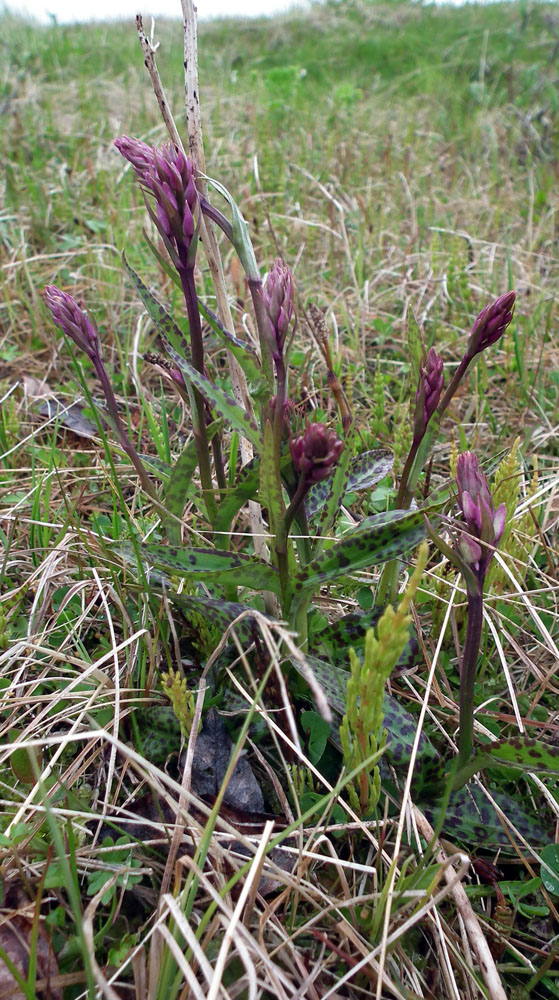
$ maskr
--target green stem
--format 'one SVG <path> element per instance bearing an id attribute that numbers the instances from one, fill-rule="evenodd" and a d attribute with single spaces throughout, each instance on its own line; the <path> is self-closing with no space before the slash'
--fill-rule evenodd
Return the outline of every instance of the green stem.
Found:
<path id="1" fill-rule="evenodd" d="M 206 507 L 209 520 L 213 522 L 217 510 L 213 490 L 210 456 L 205 419 L 205 401 L 198 389 L 192 388 L 195 411 L 192 415 L 193 419 L 193 429 L 197 452 L 199 469 Z M 193 367 L 203 375 L 204 371 L 204 349 L 202 332 L 195 285 L 193 267 L 181 269 L 180 275 L 187 311 L 189 326 L 192 361 Z"/>
<path id="2" fill-rule="evenodd" d="M 408 488 L 408 484 L 409 478 L 419 446 L 421 438 L 413 441 L 411 446 L 402 472 L 400 484 L 396 502 L 396 509 L 408 509 L 413 498 L 413 491 Z"/>
<path id="3" fill-rule="evenodd" d="M 460 715 L 459 750 L 457 768 L 463 767 L 471 758 L 473 751 L 474 688 L 477 662 L 480 646 L 483 624 L 483 588 L 479 586 L 474 590 L 469 589 L 467 598 L 468 612 L 466 638 L 463 653 L 460 680 Z"/>

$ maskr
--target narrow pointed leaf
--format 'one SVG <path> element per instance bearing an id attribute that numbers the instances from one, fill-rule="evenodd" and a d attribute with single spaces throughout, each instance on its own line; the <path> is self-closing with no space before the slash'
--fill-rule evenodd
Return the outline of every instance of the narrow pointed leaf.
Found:
<path id="1" fill-rule="evenodd" d="M 198 300 L 199 310 L 201 314 L 224 344 L 228 351 L 234 356 L 241 366 L 248 380 L 253 384 L 264 383 L 259 361 L 255 349 L 248 343 L 238 338 L 223 327 L 214 313 Z"/>
<path id="2" fill-rule="evenodd" d="M 176 352 L 169 342 L 164 340 L 165 348 L 169 356 L 175 363 L 187 381 L 197 389 L 211 407 L 235 429 L 252 443 L 254 447 L 260 450 L 262 446 L 261 435 L 257 424 L 250 414 L 237 404 L 234 399 L 225 393 L 199 372 Z"/>
<path id="3" fill-rule="evenodd" d="M 248 278 L 259 277 L 259 272 L 253 247 L 250 238 L 248 225 L 231 194 L 220 182 L 208 177 L 207 181 L 221 194 L 228 203 L 232 212 L 232 242 L 238 254 L 246 274 Z"/>
<path id="4" fill-rule="evenodd" d="M 279 577 L 274 568 L 257 558 L 210 548 L 180 548 L 153 542 L 141 544 L 140 552 L 146 562 L 151 563 L 155 568 L 180 576 L 204 579 L 211 577 L 213 583 L 230 583 L 255 590 L 265 589 L 280 594 Z"/>
<path id="5" fill-rule="evenodd" d="M 407 340 L 412 372 L 413 384 L 417 383 L 422 358 L 426 353 L 424 348 L 420 328 L 411 308 L 408 312 L 407 335 Z"/>
<path id="6" fill-rule="evenodd" d="M 314 589 L 327 582 L 400 556 L 414 548 L 425 537 L 424 514 L 420 511 L 390 511 L 367 519 L 363 526 L 348 534 L 340 541 L 317 557 L 297 575 L 296 582 L 302 590 Z"/>
<path id="7" fill-rule="evenodd" d="M 163 336 L 167 338 L 176 350 L 180 350 L 188 361 L 190 361 L 190 348 L 182 331 L 164 307 L 152 294 L 139 276 L 128 262 L 124 253 L 122 253 L 122 259 L 124 266 L 153 322 Z"/>
<path id="8" fill-rule="evenodd" d="M 172 470 L 171 466 L 167 463 L 155 456 L 140 454 L 140 458 L 147 471 L 152 475 L 154 475 L 161 481 L 165 483 L 169 480 Z"/>

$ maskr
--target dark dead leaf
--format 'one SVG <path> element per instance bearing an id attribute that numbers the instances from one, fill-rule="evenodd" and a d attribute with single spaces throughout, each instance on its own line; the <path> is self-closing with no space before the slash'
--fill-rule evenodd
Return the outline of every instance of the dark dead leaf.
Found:
<path id="1" fill-rule="evenodd" d="M 6 908 L 0 911 L 0 947 L 21 977 L 27 982 L 34 924 L 33 909 L 20 891 L 17 895 L 19 904 L 16 908 L 10 910 Z M 42 923 L 40 922 L 36 942 L 36 975 L 34 984 L 36 1000 L 62 1000 L 62 991 L 55 985 L 59 974 L 58 965 Z M 0 1000 L 26 1000 L 25 995 L 20 989 L 2 955 L 0 959 Z"/>
<path id="2" fill-rule="evenodd" d="M 77 403 L 69 404 L 55 398 L 51 398 L 42 404 L 37 411 L 39 415 L 50 419 L 56 417 L 58 418 L 58 424 L 80 437 L 91 439 L 97 435 L 98 429 L 96 424 L 83 415 L 84 406 Z"/>
<path id="3" fill-rule="evenodd" d="M 222 719 L 213 707 L 208 712 L 202 729 L 197 738 L 192 769 L 191 787 L 194 793 L 205 800 L 213 799 L 218 794 L 231 758 L 233 745 Z M 224 795 L 224 804 L 236 810 L 255 813 L 264 813 L 264 799 L 259 785 L 245 756 L 241 755 L 234 769 Z"/>

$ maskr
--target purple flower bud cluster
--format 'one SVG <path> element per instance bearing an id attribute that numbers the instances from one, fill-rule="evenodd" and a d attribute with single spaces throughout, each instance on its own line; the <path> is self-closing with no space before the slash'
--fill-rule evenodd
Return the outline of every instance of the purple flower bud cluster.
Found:
<path id="1" fill-rule="evenodd" d="M 434 348 L 430 348 L 424 361 L 419 370 L 419 379 L 416 397 L 414 424 L 414 441 L 418 442 L 422 439 L 429 421 L 438 406 L 444 383 L 444 373 L 442 356 L 438 355 Z"/>
<path id="2" fill-rule="evenodd" d="M 168 143 L 158 148 L 150 146 L 142 141 L 124 136 L 115 140 L 115 147 L 132 165 L 144 189 L 154 196 L 156 205 L 155 221 L 163 238 L 169 241 L 176 250 L 181 267 L 194 266 L 189 259 L 189 250 L 195 231 L 199 212 L 198 195 L 195 183 L 195 169 L 191 159 L 172 143 Z"/>
<path id="3" fill-rule="evenodd" d="M 332 469 L 336 465 L 345 445 L 335 431 L 327 428 L 322 422 L 308 424 L 303 434 L 290 442 L 290 450 L 293 463 L 296 471 L 304 480 L 308 486 L 321 481 L 328 477 Z"/>
<path id="4" fill-rule="evenodd" d="M 485 475 L 480 471 L 477 457 L 472 452 L 465 452 L 458 457 L 456 481 L 458 488 L 458 502 L 468 531 L 461 533 L 458 544 L 461 556 L 475 573 L 479 580 L 483 582 L 493 554 L 503 534 L 506 520 L 506 505 L 503 503 L 496 509 Z"/>
<path id="5" fill-rule="evenodd" d="M 484 308 L 475 320 L 467 346 L 466 356 L 472 358 L 489 346 L 497 342 L 502 336 L 513 318 L 516 295 L 515 291 L 509 291 Z"/>
<path id="6" fill-rule="evenodd" d="M 292 273 L 290 269 L 279 257 L 274 263 L 269 273 L 262 293 L 264 302 L 270 323 L 270 335 L 272 356 L 276 361 L 283 356 L 283 350 L 290 323 L 293 316 L 293 304 L 294 290 Z"/>
<path id="7" fill-rule="evenodd" d="M 46 286 L 43 293 L 45 301 L 56 323 L 75 343 L 82 350 L 94 361 L 102 362 L 102 349 L 97 328 L 93 321 L 89 317 L 86 311 L 81 308 L 73 297 L 54 286 Z"/>

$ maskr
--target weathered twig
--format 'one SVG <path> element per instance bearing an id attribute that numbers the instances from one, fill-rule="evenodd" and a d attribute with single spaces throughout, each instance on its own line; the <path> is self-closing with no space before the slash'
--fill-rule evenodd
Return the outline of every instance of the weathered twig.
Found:
<path id="1" fill-rule="evenodd" d="M 200 194 L 207 196 L 207 185 L 204 177 L 205 165 L 198 86 L 197 55 L 197 30 L 196 13 L 192 0 L 182 0 L 184 36 L 185 93 L 189 150 L 199 172 L 197 184 Z M 200 217 L 200 237 L 207 259 L 215 291 L 218 317 L 225 329 L 233 331 L 234 324 L 227 294 L 222 264 L 213 223 L 201 212 Z M 156 45 L 146 36 L 141 15 L 137 15 L 136 24 L 145 62 L 166 128 L 172 141 L 180 148 L 184 147 L 167 101 L 155 60 Z M 236 359 L 228 353 L 234 395 L 237 402 L 252 414 L 252 405 L 244 373 Z M 250 501 L 249 514 L 256 555 L 266 556 L 265 534 L 260 505 Z M 253 458 L 253 450 L 249 440 L 242 439 L 240 445 L 243 466 Z"/>

